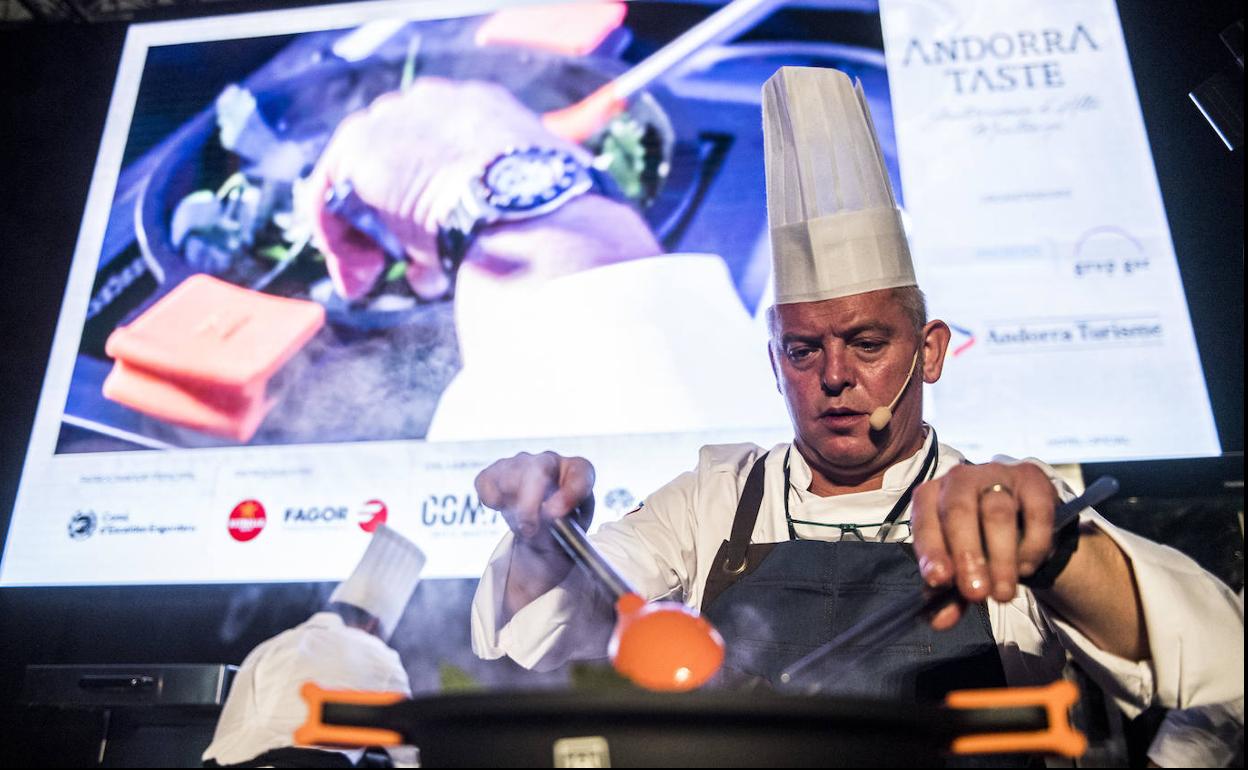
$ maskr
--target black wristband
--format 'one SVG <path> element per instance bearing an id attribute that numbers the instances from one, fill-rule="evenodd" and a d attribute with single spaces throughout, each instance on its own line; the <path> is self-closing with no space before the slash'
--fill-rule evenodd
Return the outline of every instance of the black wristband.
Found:
<path id="1" fill-rule="evenodd" d="M 587 531 L 592 522 L 595 509 L 596 500 L 592 489 L 588 496 L 583 500 L 571 511 L 569 515 L 582 529 Z"/>
<path id="2" fill-rule="evenodd" d="M 1078 548 L 1080 537 L 1080 523 L 1077 518 L 1054 535 L 1054 550 L 1041 566 L 1030 576 L 1019 579 L 1022 584 L 1032 589 L 1045 590 L 1051 588 Z"/>

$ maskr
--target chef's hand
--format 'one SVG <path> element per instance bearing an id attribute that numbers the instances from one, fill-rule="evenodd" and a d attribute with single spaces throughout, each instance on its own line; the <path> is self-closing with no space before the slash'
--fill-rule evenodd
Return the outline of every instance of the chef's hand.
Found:
<path id="1" fill-rule="evenodd" d="M 315 235 L 326 252 L 328 269 L 338 293 L 352 300 L 368 292 L 385 268 L 385 256 L 373 241 L 325 209 L 325 195 L 333 185 L 348 181 L 362 201 L 378 211 L 381 221 L 404 245 L 408 262 L 407 279 L 417 295 L 431 299 L 443 295 L 450 281 L 437 258 L 437 229 L 469 188 L 469 181 L 500 153 L 517 147 L 536 146 L 566 150 L 588 165 L 587 151 L 548 132 L 539 118 L 499 85 L 476 81 L 452 81 L 425 76 L 403 91 L 382 95 L 367 108 L 348 116 L 338 127 L 315 168 L 301 204 L 311 215 Z M 551 214 L 516 223 L 498 223 L 483 230 L 465 259 L 492 277 L 504 279 L 536 275 L 549 277 L 619 260 L 655 255 L 661 251 L 646 225 L 631 208 L 590 193 L 573 200 Z"/>
<path id="2" fill-rule="evenodd" d="M 913 543 L 923 578 L 931 589 L 956 584 L 959 600 L 935 612 L 931 625 L 938 630 L 950 628 L 958 621 L 965 603 L 980 603 L 990 596 L 1000 602 L 1014 599 L 1019 579 L 1031 576 L 1049 558 L 1054 546 L 1053 520 L 1058 500 L 1053 484 L 1039 467 L 1025 463 L 957 466 L 944 476 L 917 488 L 912 513 Z M 1076 549 L 1049 588 L 1032 590 L 1041 603 L 1071 624 L 1103 651 L 1137 662 L 1150 656 L 1150 645 L 1133 568 L 1125 553 L 1105 531 L 1090 522 L 1081 526 Z"/>
<path id="3" fill-rule="evenodd" d="M 1019 578 L 1032 575 L 1053 549 L 1053 521 L 1058 499 L 1053 484 L 1041 469 L 1030 463 L 1007 464 L 991 463 L 983 465 L 959 465 L 942 477 L 920 485 L 915 492 L 911 520 L 915 552 L 924 581 L 933 589 L 955 584 L 963 602 L 978 603 L 990 596 L 1003 603 L 1014 598 Z M 952 627 L 960 616 L 964 603 L 954 602 L 936 613 L 931 622 L 937 630 Z"/>
<path id="4" fill-rule="evenodd" d="M 483 505 L 501 512 L 515 536 L 515 540 L 504 600 L 504 615 L 509 617 L 526 604 L 562 582 L 572 568 L 573 562 L 554 539 L 549 522 L 557 518 L 573 515 L 583 528 L 587 528 L 592 520 L 593 506 L 592 490 L 595 478 L 594 467 L 584 458 L 565 458 L 550 451 L 535 455 L 524 453 L 495 462 L 476 477 L 475 484 L 479 499 Z"/>

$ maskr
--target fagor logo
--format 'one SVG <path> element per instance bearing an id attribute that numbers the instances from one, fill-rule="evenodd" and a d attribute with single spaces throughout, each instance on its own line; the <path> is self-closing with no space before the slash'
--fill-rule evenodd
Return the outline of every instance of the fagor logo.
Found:
<path id="1" fill-rule="evenodd" d="M 385 503 L 379 499 L 371 499 L 358 507 L 346 505 L 328 504 L 305 506 L 290 506 L 285 508 L 281 519 L 283 527 L 296 531 L 310 532 L 347 529 L 354 523 L 366 533 L 372 533 L 388 519 L 388 509 Z"/>
<path id="2" fill-rule="evenodd" d="M 387 521 L 388 511 L 387 507 L 383 501 L 376 499 L 366 501 L 357 514 L 357 523 L 363 531 L 370 534 Z"/>
<path id="3" fill-rule="evenodd" d="M 345 525 L 349 519 L 349 509 L 345 506 L 325 505 L 321 506 L 297 507 L 286 507 L 283 516 L 283 521 L 285 525 L 312 527 L 338 526 Z"/>
<path id="4" fill-rule="evenodd" d="M 238 504 L 230 513 L 228 525 L 228 530 L 230 534 L 236 541 L 245 542 L 252 540 L 258 536 L 266 525 L 266 517 L 265 510 L 262 504 L 255 500 L 247 500 Z"/>

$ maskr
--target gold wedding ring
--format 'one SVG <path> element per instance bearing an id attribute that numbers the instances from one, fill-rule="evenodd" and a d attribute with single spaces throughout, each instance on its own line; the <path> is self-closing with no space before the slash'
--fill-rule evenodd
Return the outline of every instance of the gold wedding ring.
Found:
<path id="1" fill-rule="evenodd" d="M 1003 493 L 1013 497 L 1014 493 L 1013 489 L 1007 485 L 1002 483 L 995 483 L 981 489 L 978 496 L 981 501 L 986 495 L 993 493 Z"/>

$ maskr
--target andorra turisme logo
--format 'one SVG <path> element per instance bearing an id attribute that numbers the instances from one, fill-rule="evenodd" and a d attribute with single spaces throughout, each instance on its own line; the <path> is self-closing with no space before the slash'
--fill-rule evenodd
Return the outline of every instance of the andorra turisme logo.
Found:
<path id="1" fill-rule="evenodd" d="M 949 322 L 952 333 L 951 347 L 952 349 L 952 356 L 956 358 L 964 354 L 974 346 L 977 340 L 974 331 L 968 328 Z"/>

